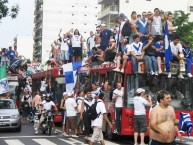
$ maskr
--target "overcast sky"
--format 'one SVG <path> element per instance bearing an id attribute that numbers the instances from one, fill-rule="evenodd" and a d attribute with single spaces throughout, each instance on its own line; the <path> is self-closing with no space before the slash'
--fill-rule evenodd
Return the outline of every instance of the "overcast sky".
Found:
<path id="1" fill-rule="evenodd" d="M 33 33 L 33 22 L 34 14 L 33 16 L 34 10 L 34 0 L 9 0 L 9 5 L 18 4 L 19 4 L 20 9 L 19 14 L 16 19 L 12 19 L 9 17 L 2 19 L 0 25 L 0 47 L 9 47 L 7 46 L 13 44 L 13 39 L 18 35 L 32 35 Z"/>

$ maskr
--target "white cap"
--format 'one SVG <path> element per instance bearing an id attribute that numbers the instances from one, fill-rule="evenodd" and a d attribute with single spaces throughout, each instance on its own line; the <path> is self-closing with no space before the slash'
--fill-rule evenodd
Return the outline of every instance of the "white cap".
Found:
<path id="1" fill-rule="evenodd" d="M 136 93 L 140 93 L 145 92 L 145 90 L 141 88 L 138 88 L 136 91 Z"/>
<path id="2" fill-rule="evenodd" d="M 67 92 L 64 92 L 63 95 L 64 96 L 68 94 Z"/>
<path id="3" fill-rule="evenodd" d="M 103 23 L 100 25 L 105 27 L 106 25 L 107 24 Z"/>

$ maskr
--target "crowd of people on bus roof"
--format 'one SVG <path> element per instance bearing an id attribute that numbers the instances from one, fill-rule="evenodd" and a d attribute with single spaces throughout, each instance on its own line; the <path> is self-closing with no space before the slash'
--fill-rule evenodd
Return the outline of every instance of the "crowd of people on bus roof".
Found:
<path id="1" fill-rule="evenodd" d="M 157 8 L 155 8 L 153 13 L 149 11 L 150 12 L 144 12 L 140 15 L 133 11 L 131 14 L 131 18 L 129 18 L 122 13 L 119 14 L 118 18 L 113 31 L 107 28 L 106 24 L 104 23 L 96 27 L 96 32 L 90 31 L 90 36 L 85 40 L 78 30 L 79 29 L 72 29 L 61 36 L 61 31 L 60 31 L 58 40 L 54 41 L 50 55 L 52 59 L 48 62 L 49 64 L 53 64 L 53 66 L 61 65 L 73 61 L 82 61 L 83 47 L 84 42 L 86 41 L 87 47 L 87 53 L 88 57 L 85 62 L 87 63 L 89 68 L 87 73 L 90 73 L 93 66 L 101 64 L 111 63 L 116 63 L 118 67 L 113 70 L 123 73 L 128 60 L 132 61 L 132 72 L 137 74 L 138 70 L 138 62 L 145 62 L 145 72 L 151 75 L 156 75 L 160 74 L 164 71 L 168 72 L 168 78 L 172 77 L 171 76 L 170 69 L 170 63 L 165 65 L 165 71 L 161 65 L 164 64 L 165 56 L 165 52 L 164 39 L 163 35 L 166 22 L 167 22 L 169 32 L 172 42 L 170 43 L 173 59 L 169 62 L 178 62 L 182 59 L 186 62 L 186 73 L 188 77 L 192 77 L 191 70 L 192 56 L 192 52 L 188 41 L 180 42 L 181 38 L 175 33 L 178 27 L 176 26 L 174 27 L 172 23 L 172 18 L 173 16 L 171 12 L 165 13 Z M 183 79 L 183 75 L 180 73 L 178 77 Z M 183 57 L 181 58 L 179 54 L 183 54 L 184 58 Z M 122 61 L 123 65 L 120 65 Z M 51 60 L 56 60 L 53 62 Z"/>

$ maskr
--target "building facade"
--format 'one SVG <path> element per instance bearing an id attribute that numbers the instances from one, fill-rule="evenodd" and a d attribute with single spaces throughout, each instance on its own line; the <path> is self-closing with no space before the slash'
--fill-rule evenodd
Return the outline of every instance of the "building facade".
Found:
<path id="1" fill-rule="evenodd" d="M 51 45 L 54 41 L 54 40 L 58 39 L 58 35 L 61 28 L 63 30 L 62 31 L 61 35 L 66 32 L 70 30 L 71 28 L 79 30 L 82 36 L 86 39 L 89 35 L 90 31 L 95 31 L 96 27 L 97 26 L 99 22 L 97 18 L 98 17 L 98 13 L 100 10 L 100 5 L 97 4 L 97 0 L 36 0 L 35 5 L 35 9 L 34 16 L 35 14 L 34 23 L 35 27 L 34 28 L 34 51 L 33 58 L 43 63 L 47 61 L 49 59 L 49 55 L 51 48 L 50 44 Z"/>
<path id="2" fill-rule="evenodd" d="M 169 11 L 173 12 L 177 10 L 181 10 L 187 13 L 191 13 L 190 17 L 190 21 L 193 21 L 193 0 L 177 0 L 179 1 L 173 0 L 98 0 L 98 4 L 101 4 L 101 11 L 99 14 L 98 19 L 106 23 L 106 24 L 109 28 L 113 28 L 113 23 L 115 23 L 117 19 L 117 17 L 119 13 L 123 13 L 130 19 L 132 11 L 136 11 L 138 15 L 145 11 L 146 12 L 150 11 L 153 12 L 154 8 L 158 8 L 164 11 Z"/>

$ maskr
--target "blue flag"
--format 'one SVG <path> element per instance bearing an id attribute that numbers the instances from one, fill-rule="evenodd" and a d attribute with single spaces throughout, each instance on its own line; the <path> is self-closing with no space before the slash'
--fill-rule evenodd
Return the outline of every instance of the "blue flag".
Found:
<path id="1" fill-rule="evenodd" d="M 76 84 L 77 78 L 77 72 L 80 67 L 84 65 L 84 62 L 71 62 L 73 63 L 68 63 L 63 65 L 63 71 L 65 78 L 66 88 L 66 92 L 71 92 L 73 91 Z"/>
<path id="2" fill-rule="evenodd" d="M 170 63 L 169 65 L 170 61 L 171 59 L 172 61 L 173 56 L 172 55 L 171 48 L 170 44 L 171 40 L 168 28 L 167 20 L 166 22 L 165 27 L 164 37 L 165 51 L 165 60 L 166 70 L 169 71 L 170 69 Z"/>
<path id="3" fill-rule="evenodd" d="M 185 113 L 181 112 L 180 114 L 179 123 L 179 132 L 186 132 L 189 137 L 192 131 L 193 125 L 193 124 L 189 113 Z"/>

